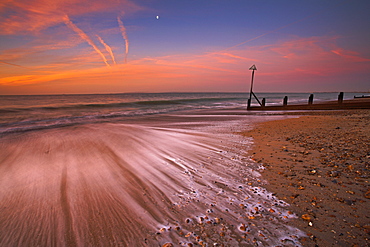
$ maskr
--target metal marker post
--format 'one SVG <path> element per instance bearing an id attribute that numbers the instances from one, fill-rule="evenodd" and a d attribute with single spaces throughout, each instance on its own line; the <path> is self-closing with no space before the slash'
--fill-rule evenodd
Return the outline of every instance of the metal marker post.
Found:
<path id="1" fill-rule="evenodd" d="M 252 70 L 251 86 L 250 91 L 250 96 L 248 102 L 248 108 L 250 108 L 251 104 L 252 96 L 252 94 L 260 105 L 261 107 L 262 105 L 262 104 L 253 92 L 253 86 L 254 78 L 254 74 L 255 70 L 257 70 L 256 66 L 254 65 L 253 65 L 248 69 L 251 70 Z"/>
<path id="2" fill-rule="evenodd" d="M 251 84 L 250 93 L 250 98 L 249 96 L 250 100 L 252 98 L 253 88 L 254 76 L 255 70 L 257 70 L 256 66 L 254 65 L 253 65 L 248 69 L 251 70 L 252 70 Z"/>

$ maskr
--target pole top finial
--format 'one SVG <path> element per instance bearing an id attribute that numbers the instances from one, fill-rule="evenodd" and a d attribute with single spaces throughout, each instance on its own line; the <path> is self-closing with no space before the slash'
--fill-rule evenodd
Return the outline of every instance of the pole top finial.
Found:
<path id="1" fill-rule="evenodd" d="M 254 65 L 253 65 L 248 69 L 251 70 L 257 70 L 256 66 Z"/>

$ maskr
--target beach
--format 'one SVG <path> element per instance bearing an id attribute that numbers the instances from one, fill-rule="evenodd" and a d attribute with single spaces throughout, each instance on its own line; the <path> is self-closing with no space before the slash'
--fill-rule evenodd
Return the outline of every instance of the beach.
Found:
<path id="1" fill-rule="evenodd" d="M 369 180 L 370 148 L 369 144 L 370 134 L 370 114 L 369 110 L 306 112 L 294 114 L 309 115 L 299 117 L 262 123 L 256 128 L 244 134 L 248 137 L 252 136 L 255 142 L 251 155 L 256 162 L 263 164 L 266 168 L 261 174 L 268 182 L 265 187 L 279 198 L 290 204 L 290 210 L 298 214 L 298 218 L 291 221 L 294 225 L 309 235 L 300 240 L 303 246 L 367 246 L 369 242 L 370 225 L 369 216 L 369 207 L 370 191 Z"/>
<path id="2" fill-rule="evenodd" d="M 341 246 L 364 246 L 368 233 L 368 166 L 369 110 L 349 111 L 264 112 L 246 112 L 242 95 L 224 94 L 220 100 L 219 95 L 207 94 L 123 95 L 72 95 L 67 97 L 57 96 L 33 97 L 25 96 L 21 104 L 10 98 L 5 98 L 7 106 L 2 105 L 0 131 L 0 245 L 5 246 L 239 246 Z"/>
<path id="3" fill-rule="evenodd" d="M 229 114 L 216 115 L 202 112 L 197 114 L 170 115 L 149 117 L 118 123 L 103 123 L 76 125 L 6 134 L 0 140 L 1 157 L 0 162 L 0 241 L 2 246 L 205 246 L 213 245 L 228 246 L 250 246 L 257 245 L 272 246 L 284 243 L 289 246 L 300 245 L 298 239 L 304 236 L 304 232 L 289 225 L 289 220 L 298 216 L 286 209 L 288 204 L 273 195 L 263 187 L 260 172 L 262 168 L 246 155 L 252 140 L 239 135 L 242 130 L 250 129 L 253 121 L 257 122 L 276 117 L 262 117 L 258 120 L 253 116 Z"/>

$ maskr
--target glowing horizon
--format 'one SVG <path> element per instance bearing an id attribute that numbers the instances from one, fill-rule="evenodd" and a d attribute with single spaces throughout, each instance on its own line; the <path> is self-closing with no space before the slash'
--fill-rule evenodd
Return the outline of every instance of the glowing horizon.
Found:
<path id="1" fill-rule="evenodd" d="M 140 1 L 119 0 L 94 1 L 73 0 L 66 3 L 61 0 L 48 5 L 41 0 L 0 3 L 0 31 L 1 39 L 0 62 L 0 94 L 53 94 L 78 93 L 172 92 L 248 92 L 250 77 L 249 67 L 253 64 L 257 65 L 255 91 L 277 92 L 370 91 L 370 50 L 368 46 L 370 35 L 366 31 L 370 24 L 365 10 L 369 3 L 360 1 L 356 7 L 344 1 L 334 5 L 329 1 L 302 3 L 287 1 L 282 5 L 269 0 L 267 5 L 253 2 L 234 0 L 227 5 L 210 1 L 199 2 L 196 6 L 186 3 L 171 4 L 167 0 L 157 4 Z M 345 18 L 338 20 L 345 13 Z"/>

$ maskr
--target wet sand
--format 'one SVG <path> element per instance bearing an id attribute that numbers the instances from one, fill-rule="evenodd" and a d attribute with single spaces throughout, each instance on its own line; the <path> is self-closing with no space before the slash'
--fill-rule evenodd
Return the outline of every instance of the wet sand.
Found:
<path id="1" fill-rule="evenodd" d="M 261 176 L 269 182 L 264 186 L 279 198 L 291 204 L 289 209 L 298 214 L 300 218 L 290 221 L 293 225 L 306 232 L 308 236 L 301 239 L 301 243 L 305 246 L 368 246 L 370 235 L 370 188 L 369 184 L 370 162 L 370 111 L 366 110 L 345 111 L 305 112 L 292 113 L 296 115 L 311 115 L 300 117 L 262 123 L 256 128 L 249 132 L 244 133 L 245 136 L 254 138 L 255 143 L 250 153 L 255 161 L 262 164 L 266 167 Z"/>
<path id="2" fill-rule="evenodd" d="M 245 110 L 234 111 L 196 112 L 179 115 L 170 115 L 129 120 L 123 123 L 105 123 L 80 125 L 7 135 L 0 138 L 0 246 L 248 246 L 360 246 L 366 246 L 369 229 L 369 186 L 368 182 L 369 150 L 369 111 L 355 111 L 301 112 L 273 115 L 246 115 Z M 305 114 L 316 115 L 300 117 Z"/>
<path id="3" fill-rule="evenodd" d="M 139 123 L 106 123 L 79 125 L 60 128 L 10 134 L 0 138 L 0 246 L 173 246 L 253 246 L 300 245 L 298 239 L 305 234 L 288 223 L 298 215 L 287 209 L 287 204 L 264 189 L 260 174 L 261 167 L 249 159 L 247 152 L 251 144 L 251 139 L 240 135 L 241 130 L 251 128 L 250 122 L 256 117 L 240 116 L 205 116 L 197 115 L 160 117 L 155 123 L 151 118 Z M 261 117 L 259 121 L 264 121 L 275 117 Z"/>

